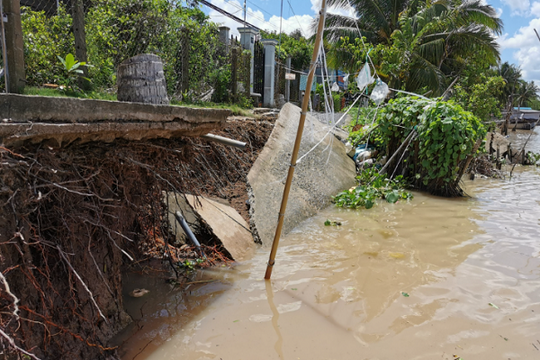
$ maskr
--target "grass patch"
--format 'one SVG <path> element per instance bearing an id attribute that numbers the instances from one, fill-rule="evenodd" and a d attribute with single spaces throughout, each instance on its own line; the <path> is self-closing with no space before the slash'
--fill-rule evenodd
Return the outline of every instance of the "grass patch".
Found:
<path id="1" fill-rule="evenodd" d="M 192 103 L 186 103 L 175 100 L 171 100 L 171 105 L 176 106 L 180 106 L 192 108 L 203 108 L 222 109 L 226 109 L 231 111 L 233 116 L 234 115 L 250 117 L 255 117 L 251 109 L 247 109 L 235 104 L 224 104 L 208 102 Z"/>
<path id="2" fill-rule="evenodd" d="M 69 97 L 116 101 L 118 100 L 116 94 L 112 94 L 105 92 L 98 91 L 86 92 L 60 91 L 62 90 L 40 87 L 25 87 L 23 94 L 26 95 L 30 95 L 54 97 Z M 225 109 L 230 110 L 234 116 L 235 115 L 250 117 L 254 116 L 251 110 L 247 109 L 235 104 L 221 104 L 208 102 L 194 103 L 184 103 L 176 100 L 172 100 L 171 105 L 176 106 L 180 106 L 192 108 L 202 108 Z"/>
<path id="3" fill-rule="evenodd" d="M 26 95 L 47 96 L 52 97 L 67 97 L 84 98 L 101 100 L 105 100 L 116 101 L 117 99 L 116 94 L 112 94 L 105 92 L 96 91 L 86 92 L 63 91 L 61 90 L 48 88 L 36 87 L 25 87 L 23 94 Z"/>

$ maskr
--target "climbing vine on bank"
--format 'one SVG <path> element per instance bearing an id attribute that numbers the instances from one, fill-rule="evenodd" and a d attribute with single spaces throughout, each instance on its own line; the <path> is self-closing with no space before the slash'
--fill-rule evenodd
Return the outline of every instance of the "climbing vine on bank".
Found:
<path id="1" fill-rule="evenodd" d="M 481 121 L 471 113 L 451 101 L 447 102 L 413 97 L 404 97 L 391 100 L 387 106 L 380 111 L 378 118 L 379 126 L 378 131 L 385 147 L 388 158 L 397 152 L 400 152 L 388 165 L 388 173 L 402 173 L 409 182 L 418 188 L 427 190 L 438 195 L 451 196 L 460 195 L 459 181 L 465 170 L 469 160 L 475 155 L 486 133 Z M 405 146 L 401 146 L 405 141 Z"/>

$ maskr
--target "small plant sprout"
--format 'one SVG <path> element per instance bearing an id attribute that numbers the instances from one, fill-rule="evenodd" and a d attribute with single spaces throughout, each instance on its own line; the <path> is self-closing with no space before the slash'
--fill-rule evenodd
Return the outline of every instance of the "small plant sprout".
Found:
<path id="1" fill-rule="evenodd" d="M 83 91 L 75 83 L 81 78 L 90 81 L 90 79 L 84 77 L 84 71 L 79 67 L 84 66 L 90 66 L 86 62 L 82 62 L 76 61 L 72 53 L 68 53 L 65 58 L 57 56 L 61 63 L 63 67 L 63 71 L 65 72 L 65 90 L 69 89 L 73 91 L 79 92 Z"/>

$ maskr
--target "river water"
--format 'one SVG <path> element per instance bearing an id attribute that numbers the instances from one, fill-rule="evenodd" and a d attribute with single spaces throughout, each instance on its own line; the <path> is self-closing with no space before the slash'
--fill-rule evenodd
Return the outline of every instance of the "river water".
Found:
<path id="1" fill-rule="evenodd" d="M 282 240 L 271 282 L 263 280 L 269 249 L 259 249 L 253 258 L 231 268 L 212 269 L 199 274 L 199 279 L 216 281 L 189 285 L 186 290 L 176 290 L 162 281 L 132 276 L 127 283 L 148 288 L 152 292 L 145 297 L 126 301 L 129 313 L 136 319 L 119 351 L 123 359 L 195 360 L 210 359 L 236 360 L 269 359 L 294 360 L 298 359 L 325 360 L 368 359 L 372 360 L 483 359 L 540 359 L 540 168 L 517 166 L 511 179 L 478 179 L 464 183 L 468 198 L 444 199 L 416 192 L 413 201 L 390 204 L 382 202 L 370 210 L 348 210 L 331 207 L 302 223 Z M 540 136 L 534 134 L 528 150 L 540 151 Z M 528 133 L 511 133 L 513 144 L 522 143 Z M 340 227 L 324 227 L 326 218 L 343 222 Z"/>

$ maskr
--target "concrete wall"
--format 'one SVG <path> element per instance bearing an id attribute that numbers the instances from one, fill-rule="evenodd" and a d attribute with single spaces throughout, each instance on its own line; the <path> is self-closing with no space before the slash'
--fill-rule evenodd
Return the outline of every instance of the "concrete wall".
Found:
<path id="1" fill-rule="evenodd" d="M 301 109 L 289 103 L 282 108 L 273 131 L 263 150 L 254 164 L 248 175 L 248 181 L 252 191 L 250 212 L 253 226 L 258 234 L 259 241 L 264 245 L 268 245 L 272 243 L 278 219 L 279 208 L 281 203 L 285 181 L 290 164 L 291 155 L 297 131 Z M 355 185 L 356 168 L 353 160 L 347 156 L 345 146 L 330 133 L 317 148 L 300 163 L 296 167 L 295 173 L 284 221 L 283 236 L 302 221 L 314 215 L 320 210 L 330 205 L 332 197 L 342 191 Z M 300 155 L 307 153 L 328 131 L 329 127 L 322 124 L 308 114 L 300 150 Z"/>

